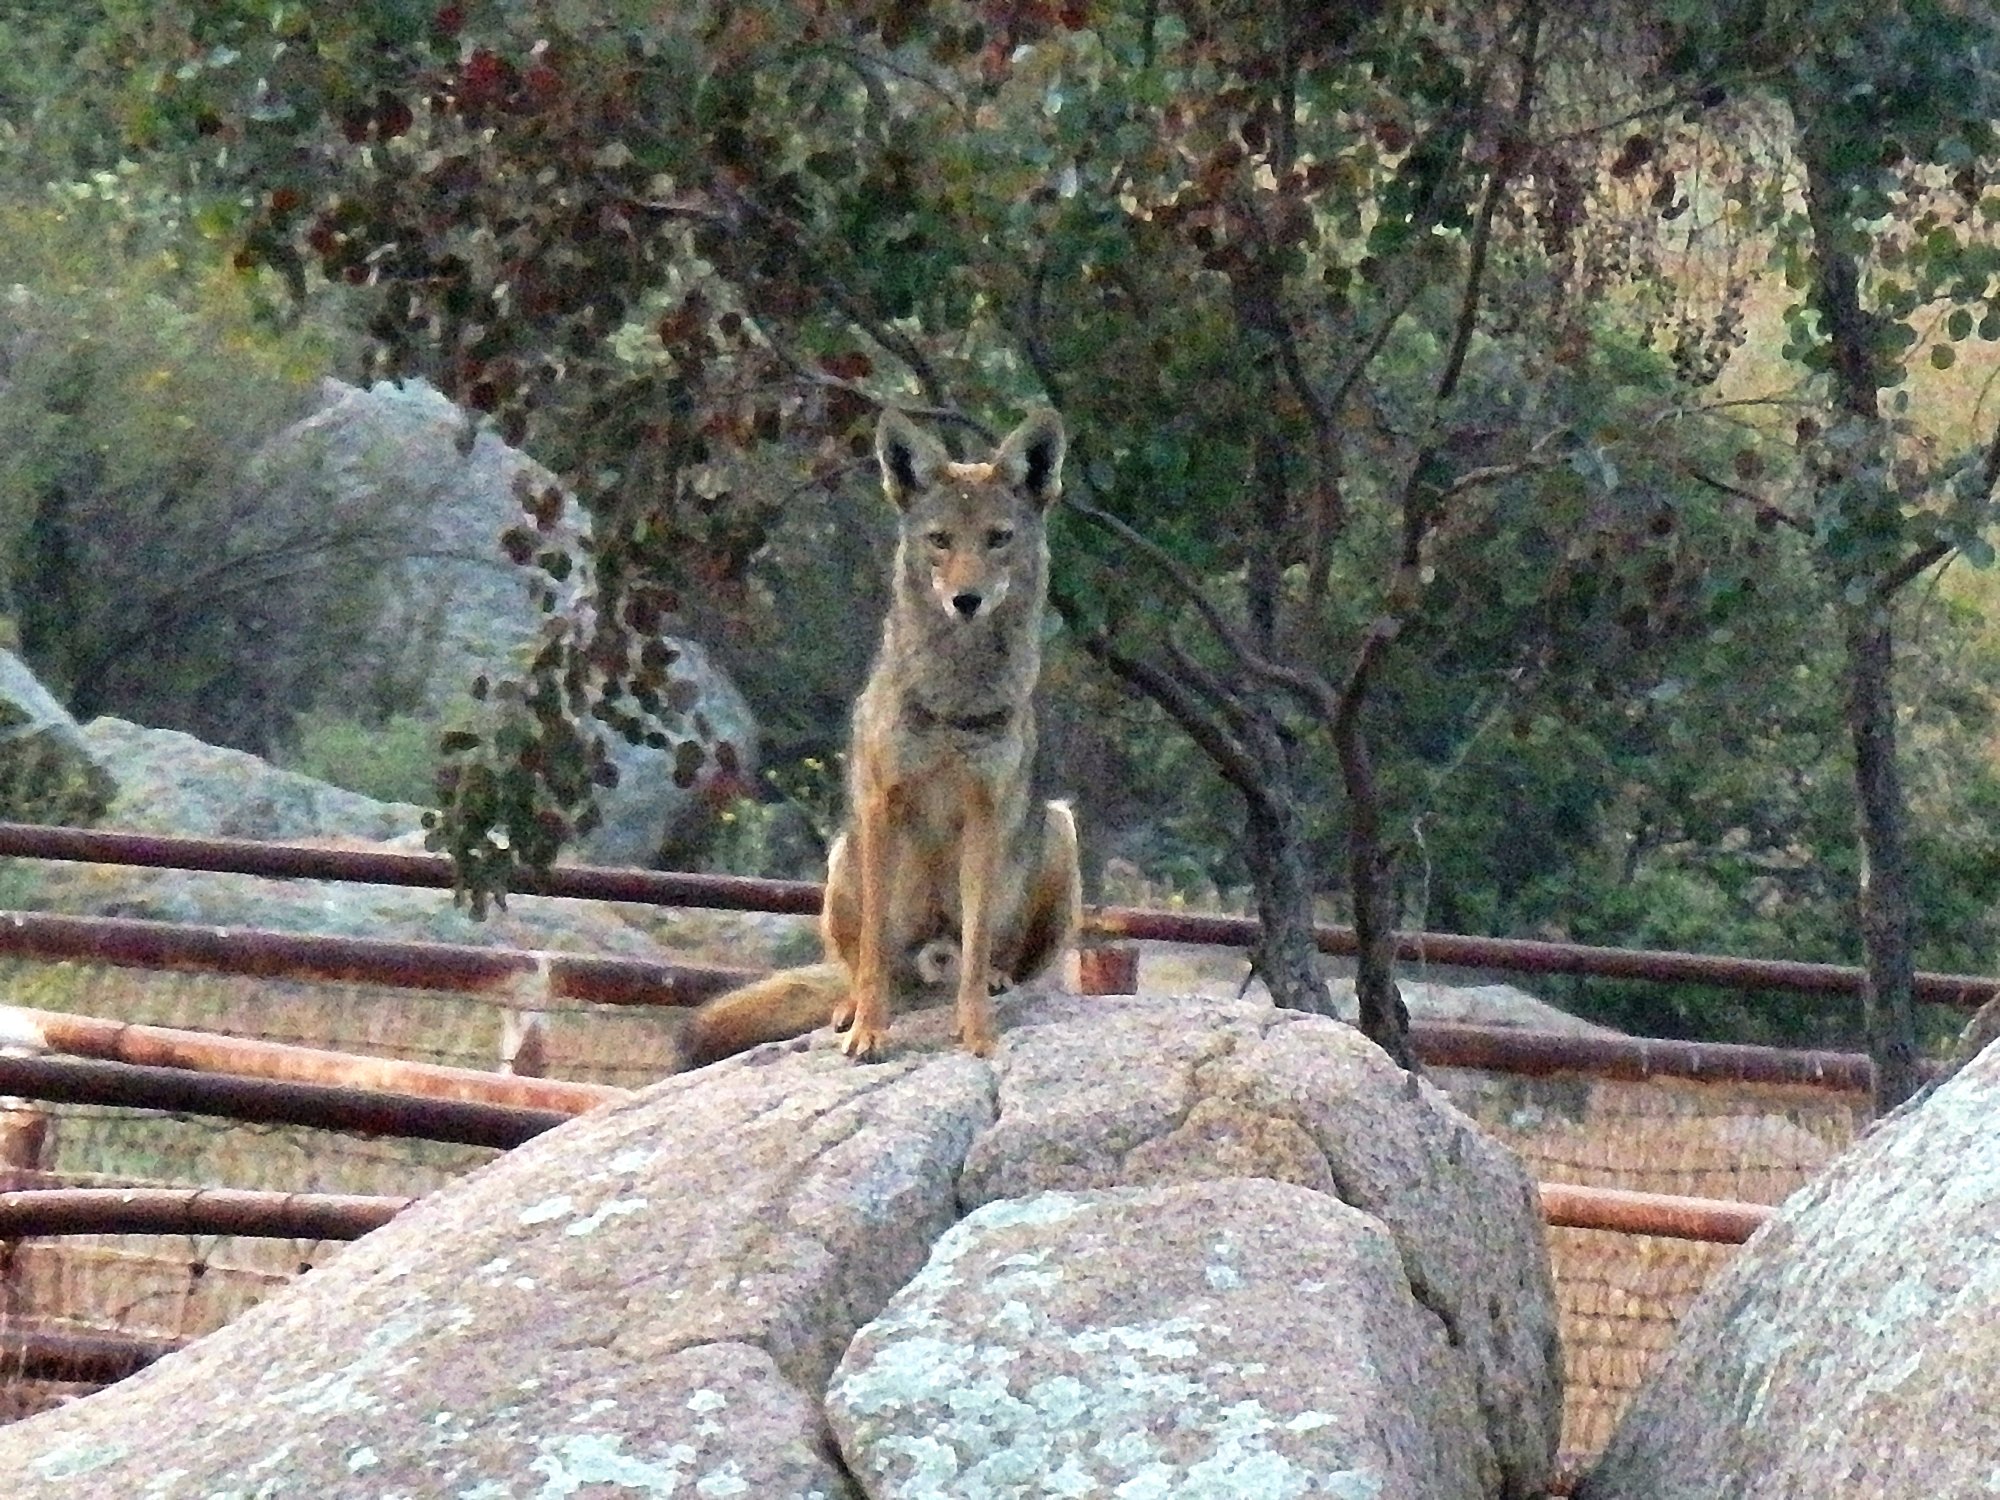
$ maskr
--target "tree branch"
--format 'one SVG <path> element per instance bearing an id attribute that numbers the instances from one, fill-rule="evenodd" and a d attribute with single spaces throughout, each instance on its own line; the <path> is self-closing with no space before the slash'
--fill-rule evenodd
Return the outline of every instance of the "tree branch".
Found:
<path id="1" fill-rule="evenodd" d="M 1102 630 L 1079 633 L 1078 638 L 1086 654 L 1157 703 L 1208 756 L 1226 780 L 1250 803 L 1267 807 L 1270 798 L 1260 769 L 1247 749 L 1224 730 L 1204 708 L 1200 701 L 1181 683 L 1154 664 L 1119 651 Z"/>
<path id="2" fill-rule="evenodd" d="M 1875 593 L 1878 598 L 1886 600 L 1927 570 L 1945 560 L 1957 547 L 1956 543 L 1940 538 L 1927 544 L 1882 575 L 1875 586 Z"/>
<path id="3" fill-rule="evenodd" d="M 1495 154 L 1471 238 L 1466 284 L 1451 345 L 1437 389 L 1436 403 L 1440 407 L 1450 400 L 1458 386 L 1483 297 L 1483 282 L 1497 208 L 1517 165 L 1514 156 L 1528 136 L 1537 84 L 1538 52 L 1542 20 L 1541 0 L 1530 0 L 1520 58 L 1521 78 L 1508 122 L 1494 149 Z"/>

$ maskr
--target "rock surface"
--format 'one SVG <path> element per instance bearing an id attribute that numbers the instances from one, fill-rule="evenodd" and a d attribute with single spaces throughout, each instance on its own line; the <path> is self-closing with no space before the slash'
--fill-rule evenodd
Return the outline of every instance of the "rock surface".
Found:
<path id="1" fill-rule="evenodd" d="M 1931 1096 L 1887 1119 L 1792 1197 L 1702 1294 L 1681 1323 L 1675 1343 L 1641 1388 L 1579 1495 L 1592 1500 L 1764 1500 L 1850 1495 L 1877 1500 L 1921 1500 L 2000 1493 L 2000 1260 L 1993 1254 L 2000 1232 L 2000 1050 L 1987 1049 Z"/>
<path id="2" fill-rule="evenodd" d="M 1236 1178 L 1169 1186 L 1040 1195 L 985 1204 L 938 1242 L 926 1267 L 853 1342 L 828 1392 L 827 1409 L 842 1452 L 854 1455 L 870 1496 L 1112 1495 L 1346 1496 L 1353 1500 L 1455 1500 L 1497 1493 L 1496 1474 L 1468 1367 L 1410 1293 L 1395 1240 L 1379 1222 L 1325 1194 L 1264 1179 Z"/>
<path id="3" fill-rule="evenodd" d="M 1586 1021 L 1513 985 L 1503 983 L 1437 982 L 1404 976 L 1397 983 L 1412 1021 L 1461 1023 L 1522 1028 L 1571 1035 L 1618 1035 L 1614 1030 Z M 1195 944 L 1141 942 L 1140 982 L 1142 990 L 1227 997 L 1242 994 L 1268 1000 L 1268 992 L 1261 980 L 1247 973 L 1247 962 L 1240 951 Z M 1358 1013 L 1352 977 L 1331 973 L 1326 981 L 1334 1013 L 1352 1022 Z M 1412 973 L 1425 972 L 1422 966 L 1413 966 Z"/>
<path id="4" fill-rule="evenodd" d="M 115 790 L 112 780 L 95 761 L 79 727 L 63 707 L 13 652 L 0 648 L 0 819 L 86 826 L 103 814 Z"/>
<path id="5" fill-rule="evenodd" d="M 276 766 L 248 752 L 210 745 L 186 733 L 142 726 L 111 717 L 95 719 L 81 731 L 84 745 L 118 788 L 104 819 L 106 826 L 127 831 L 279 841 L 342 836 L 368 840 L 388 840 L 420 830 L 423 808 L 408 803 L 385 803 Z"/>
<path id="6" fill-rule="evenodd" d="M 597 952 L 665 961 L 669 952 L 607 903 L 518 896 L 481 921 L 455 907 L 449 893 L 347 882 L 263 879 L 248 876 L 115 866 L 52 863 L 36 867 L 19 896 L 26 905 L 59 912 L 350 936 Z M 280 768 L 246 752 L 214 746 L 184 734 L 101 717 L 82 729 L 79 742 L 117 787 L 101 822 L 123 831 L 376 847 L 384 841 L 421 852 L 421 807 L 386 803 Z"/>
<path id="7" fill-rule="evenodd" d="M 229 1327 L 104 1394 L 0 1431 L 0 1468 L 25 1496 L 149 1497 L 678 1495 L 781 1497 L 981 1493 L 951 1481 L 931 1490 L 882 1487 L 915 1443 L 938 1465 L 1039 1464 L 1032 1437 L 955 1441 L 922 1410 L 861 1412 L 869 1375 L 924 1364 L 909 1325 L 933 1293 L 1051 1336 L 1019 1340 L 1025 1384 L 1076 1417 L 1105 1489 L 990 1490 L 1014 1494 L 1531 1496 L 1548 1477 L 1560 1412 L 1553 1304 L 1531 1182 L 1512 1157 L 1346 1027 L 1249 1002 L 1017 996 L 1000 1005 L 1007 1036 L 990 1064 L 951 1047 L 943 1011 L 900 1020 L 888 1061 L 855 1067 L 824 1037 L 753 1051 L 573 1122 L 443 1190 Z M 1119 1441 L 1128 1372 L 1161 1379 L 1199 1419 L 1148 1444 Z M 1313 1466 L 1315 1489 L 1262 1485 L 1279 1463 Z M 1161 1329 L 1162 1343 L 1120 1355 L 1121 1330 Z M 985 1269 L 984 1293 L 950 1289 L 975 1264 Z M 842 1357 L 850 1361 L 828 1412 L 820 1406 Z M 993 1283 L 1017 1272 L 1016 1311 Z M 1038 1268 L 1069 1273 L 1037 1287 Z"/>

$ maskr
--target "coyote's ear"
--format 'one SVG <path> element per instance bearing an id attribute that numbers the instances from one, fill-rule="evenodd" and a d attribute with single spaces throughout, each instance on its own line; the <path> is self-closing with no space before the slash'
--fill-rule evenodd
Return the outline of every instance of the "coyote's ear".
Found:
<path id="1" fill-rule="evenodd" d="M 1040 408 L 1029 415 L 1002 443 L 993 461 L 995 471 L 1030 497 L 1038 508 L 1046 509 L 1061 493 L 1061 474 L 1066 448 L 1066 436 L 1060 416 L 1051 408 Z"/>
<path id="2" fill-rule="evenodd" d="M 885 408 L 878 425 L 875 448 L 888 498 L 899 508 L 905 507 L 912 496 L 928 487 L 948 460 L 948 453 L 937 439 L 916 426 L 907 416 L 893 408 Z"/>

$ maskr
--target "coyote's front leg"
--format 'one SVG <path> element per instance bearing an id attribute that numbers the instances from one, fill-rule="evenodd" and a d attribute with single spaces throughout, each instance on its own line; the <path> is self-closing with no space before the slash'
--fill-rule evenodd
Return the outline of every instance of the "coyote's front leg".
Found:
<path id="1" fill-rule="evenodd" d="M 852 977 L 851 1022 L 841 1048 L 845 1054 L 856 1059 L 872 1056 L 886 1039 L 888 1020 L 887 930 L 890 920 L 890 884 L 888 868 L 890 825 L 887 797 L 879 788 L 872 788 L 859 797 L 854 812 L 853 838 L 859 880 L 859 931 Z"/>
<path id="2" fill-rule="evenodd" d="M 990 789 L 976 782 L 969 790 L 961 836 L 959 882 L 962 927 L 956 1009 L 958 1035 L 963 1045 L 976 1056 L 989 1057 L 996 1043 L 989 987 L 993 951 L 992 906 L 1001 853 L 997 818 Z"/>

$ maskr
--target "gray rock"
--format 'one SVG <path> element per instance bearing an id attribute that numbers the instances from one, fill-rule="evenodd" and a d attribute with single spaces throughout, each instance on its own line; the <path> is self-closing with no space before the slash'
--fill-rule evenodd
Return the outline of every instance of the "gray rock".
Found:
<path id="1" fill-rule="evenodd" d="M 999 1200 L 980 1208 L 941 1239 L 925 1268 L 854 1341 L 833 1380 L 826 1406 L 843 1454 L 872 1497 L 1064 1495 L 1285 1497 L 1323 1495 L 1372 1500 L 1452 1500 L 1498 1493 L 1497 1473 L 1466 1364 L 1453 1354 L 1444 1328 L 1413 1297 L 1394 1238 L 1374 1219 L 1322 1193 L 1258 1178 L 1228 1178 L 1200 1183 Z"/>
<path id="2" fill-rule="evenodd" d="M 444 892 L 347 882 L 264 879 L 240 875 L 53 863 L 38 867 L 20 899 L 41 910 L 361 937 L 589 951 L 663 960 L 669 953 L 607 904 L 518 896 L 484 920 L 474 920 Z M 82 729 L 79 742 L 117 787 L 103 820 L 108 827 L 137 832 L 365 846 L 391 842 L 420 851 L 421 807 L 381 802 L 278 767 L 246 752 L 213 746 L 185 734 L 101 717 Z"/>
<path id="3" fill-rule="evenodd" d="M 412 804 L 386 803 L 275 766 L 248 752 L 214 746 L 179 731 L 155 729 L 108 717 L 94 720 L 82 730 L 83 743 L 118 787 L 105 819 L 110 826 L 129 831 L 280 841 L 341 836 L 383 841 L 420 830 L 423 809 Z"/>
<path id="4" fill-rule="evenodd" d="M 1012 1037 L 1001 1083 L 1001 1117 L 969 1157 L 961 1190 L 969 1205 L 1043 1191 L 1246 1176 L 1266 1177 L 1328 1193 L 1382 1221 L 1397 1241 L 1414 1295 L 1441 1321 L 1473 1379 L 1507 1495 L 1531 1494 L 1556 1446 L 1560 1414 L 1560 1361 L 1548 1259 L 1534 1184 L 1512 1153 L 1480 1131 L 1430 1084 L 1416 1084 L 1351 1027 L 1250 1001 L 1205 1003 L 1203 1024 L 1173 1027 L 1175 1008 L 1058 998 Z M 1074 1021 L 1087 1017 L 1091 1061 L 1080 1066 Z"/>
<path id="5" fill-rule="evenodd" d="M 0 819 L 86 826 L 103 814 L 115 790 L 112 780 L 96 762 L 75 721 L 13 652 L 0 648 Z"/>
<path id="6" fill-rule="evenodd" d="M 1988 1049 L 1923 1102 L 1888 1118 L 1795 1194 L 1706 1288 L 1682 1321 L 1674 1345 L 1641 1387 L 1580 1494 L 1592 1500 L 1765 1500 L 1852 1495 L 1877 1500 L 1913 1500 L 1993 1494 L 2000 1478 L 2000 1231 L 2000 1051 Z"/>
<path id="7" fill-rule="evenodd" d="M 1398 979 L 1398 987 L 1412 1020 L 1519 1028 L 1566 1035 L 1610 1037 L 1621 1033 L 1582 1019 L 1511 984 L 1457 984 Z M 1338 1014 L 1351 1021 L 1359 1013 L 1352 978 L 1334 979 L 1329 986 Z"/>
<path id="8" fill-rule="evenodd" d="M 392 560 L 380 617 L 359 638 L 342 644 L 359 681 L 376 693 L 403 695 L 434 706 L 454 702 L 477 673 L 501 667 L 539 623 L 522 572 L 499 547 L 500 533 L 523 520 L 520 485 L 536 492 L 554 482 L 549 472 L 475 423 L 426 381 L 380 382 L 366 389 L 327 379 L 321 408 L 274 437 L 251 460 L 250 481 L 286 510 L 313 504 L 336 516 L 397 516 L 399 534 L 385 542 Z"/>
<path id="9" fill-rule="evenodd" d="M 1455 977 L 1438 981 L 1410 975 L 1441 972 L 1418 963 L 1398 979 L 1398 987 L 1412 1020 L 1512 1027 L 1574 1035 L 1618 1035 L 1617 1031 L 1586 1021 L 1511 984 L 1469 982 L 1460 971 L 1443 971 Z M 1205 945 L 1147 942 L 1141 944 L 1140 987 L 1148 992 L 1197 993 L 1219 997 L 1245 996 L 1269 999 L 1263 981 L 1249 974 L 1243 954 Z M 1348 965 L 1346 960 L 1323 962 L 1332 1013 L 1352 1022 L 1358 1013 L 1353 977 L 1335 971 Z"/>
<path id="10" fill-rule="evenodd" d="M 526 571 L 508 560 L 499 542 L 504 530 L 523 523 L 522 498 L 557 485 L 552 473 L 470 420 L 437 389 L 417 380 L 362 389 L 328 380 L 325 406 L 266 444 L 251 466 L 255 482 L 280 506 L 317 505 L 341 516 L 397 515 L 380 615 L 374 625 L 343 645 L 362 699 L 383 708 L 415 706 L 440 721 L 464 715 L 473 678 L 516 672 L 515 656 L 534 640 L 545 618 L 533 600 Z M 717 799 L 729 797 L 754 768 L 758 731 L 746 700 L 697 644 L 672 641 L 681 654 L 671 674 L 686 685 L 686 736 L 702 746 L 706 758 L 691 786 L 674 782 L 674 748 L 652 749 L 610 733 L 607 747 L 620 772 L 619 786 L 599 794 L 604 823 L 571 850 L 576 857 L 595 863 L 645 865 L 696 835 Z M 580 526 L 565 517 L 547 535 L 575 545 Z M 738 769 L 730 774 L 714 752 L 727 744 Z M 576 605 L 580 573 L 563 593 L 564 608 Z"/>
<path id="11" fill-rule="evenodd" d="M 0 1485 L 9 1495 L 184 1500 L 222 1493 L 269 1497 L 516 1496 L 685 1492 L 695 1495 L 844 1500 L 853 1493 L 826 1453 L 816 1399 L 848 1339 L 922 1263 L 929 1245 L 955 1218 L 954 1171 L 992 1106 L 984 1066 L 966 1057 L 918 1058 L 862 1069 L 828 1051 L 678 1078 L 554 1131 L 432 1196 L 238 1321 L 125 1383 L 67 1408 L 0 1430 Z"/>
<path id="12" fill-rule="evenodd" d="M 330 1497 L 624 1493 L 805 1497 L 916 1492 L 882 1485 L 913 1442 L 946 1443 L 919 1402 L 899 1426 L 874 1400 L 924 1361 L 906 1326 L 922 1302 L 975 1262 L 994 1272 L 955 1316 L 1027 1320 L 1048 1336 L 1021 1341 L 1026 1393 L 1120 1379 L 1119 1351 L 1088 1332 L 1201 1322 L 1199 1367 L 1163 1347 L 1132 1351 L 1133 1372 L 1186 1391 L 1190 1431 L 1155 1435 L 1162 1464 L 1218 1463 L 1216 1488 L 1145 1489 L 1148 1457 L 1102 1428 L 1142 1494 L 1285 1495 L 1254 1484 L 1264 1465 L 1346 1464 L 1343 1494 L 1527 1497 L 1549 1477 L 1559 1405 L 1548 1272 L 1527 1175 L 1430 1090 L 1406 1090 L 1390 1063 L 1339 1023 L 1244 1003 L 1019 996 L 1002 1002 L 1003 1046 L 990 1064 L 954 1048 L 942 1009 L 899 1020 L 887 1062 L 853 1066 L 826 1035 L 751 1051 L 564 1126 L 445 1189 L 228 1327 L 110 1391 L 0 1431 L 0 1467 L 22 1495 L 191 1500 L 218 1494 Z M 1074 1274 L 1011 1311 L 994 1285 L 1008 1256 L 1037 1256 Z M 1500 1322 L 1525 1330 L 1518 1364 L 1493 1376 Z M 820 1412 L 835 1367 L 872 1322 L 830 1407 Z M 1100 1185 L 1066 1199 L 1041 1196 L 1054 1176 Z M 1252 1466 L 1233 1476 L 1218 1470 L 1240 1452 Z"/>

